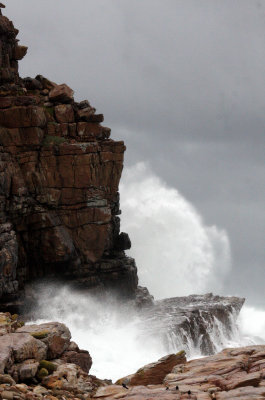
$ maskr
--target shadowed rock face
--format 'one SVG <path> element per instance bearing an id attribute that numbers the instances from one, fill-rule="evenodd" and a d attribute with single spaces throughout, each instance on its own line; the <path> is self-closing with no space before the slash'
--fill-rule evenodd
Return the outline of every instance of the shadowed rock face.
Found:
<path id="1" fill-rule="evenodd" d="M 7 18 L 0 14 L 0 205 L 0 301 L 12 303 L 26 282 L 50 276 L 73 281 L 79 287 L 115 287 L 128 297 L 133 296 L 138 283 L 136 266 L 133 259 L 126 257 L 124 251 L 131 244 L 127 235 L 119 233 L 119 198 L 118 187 L 122 170 L 125 147 L 123 141 L 114 141 L 110 139 L 110 129 L 102 126 L 103 114 L 95 114 L 95 110 L 86 100 L 80 103 L 74 101 L 72 89 L 65 85 L 58 85 L 41 76 L 21 79 L 18 73 L 18 62 L 26 53 L 27 48 L 18 45 L 16 37 L 18 32 Z"/>

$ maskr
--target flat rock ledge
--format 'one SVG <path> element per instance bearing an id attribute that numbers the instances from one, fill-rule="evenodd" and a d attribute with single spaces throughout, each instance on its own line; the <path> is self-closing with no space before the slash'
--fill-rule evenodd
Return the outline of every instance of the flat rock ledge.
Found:
<path id="1" fill-rule="evenodd" d="M 265 345 L 259 345 L 246 347 L 226 349 L 215 355 L 186 362 L 182 353 L 183 362 L 179 364 L 181 352 L 176 360 L 177 362 L 170 373 L 165 376 L 159 384 L 152 384 L 155 374 L 148 374 L 152 369 L 158 371 L 160 365 L 162 370 L 165 365 L 165 358 L 146 366 L 139 370 L 135 374 L 118 381 L 116 385 L 111 385 L 99 388 L 93 398 L 109 400 L 120 399 L 132 399 L 136 400 L 151 399 L 179 400 L 183 399 L 202 400 L 234 400 L 238 399 L 243 400 L 258 400 L 265 399 Z M 138 379 L 142 372 L 146 376 L 150 376 L 149 385 L 145 379 L 145 385 L 130 386 L 130 384 Z M 172 355 L 167 357 L 171 359 Z"/>
<path id="2" fill-rule="evenodd" d="M 260 400 L 265 399 L 265 345 L 226 349 L 217 354 L 187 362 L 184 351 L 166 356 L 157 361 L 140 368 L 136 373 L 118 380 L 114 386 L 110 380 L 101 380 L 89 374 L 92 361 L 88 352 L 78 348 L 77 344 L 72 341 L 69 329 L 63 324 L 56 322 L 41 324 L 24 325 L 17 316 L 6 313 L 0 313 L 0 398 L 8 400 L 33 400 L 38 399 L 53 400 L 57 398 L 61 400 L 74 399 L 86 400 L 91 399 L 103 399 L 107 400 L 122 399 L 140 400 L 163 399 L 223 400 L 227 399 L 254 400 Z"/>

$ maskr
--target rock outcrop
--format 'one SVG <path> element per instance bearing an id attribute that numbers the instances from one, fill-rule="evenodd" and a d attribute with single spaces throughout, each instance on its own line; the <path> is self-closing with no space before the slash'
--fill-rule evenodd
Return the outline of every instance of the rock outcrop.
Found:
<path id="1" fill-rule="evenodd" d="M 260 400 L 265 399 L 265 346 L 260 345 L 233 349 L 225 349 L 220 353 L 213 356 L 197 359 L 175 366 L 170 374 L 165 376 L 163 385 L 152 385 L 152 378 L 143 385 L 122 387 L 118 385 L 111 385 L 99 388 L 93 398 L 108 400 L 121 399 L 140 400 L 147 399 L 174 400 L 185 400 L 183 399 L 198 400 Z"/>
<path id="2" fill-rule="evenodd" d="M 152 363 L 141 368 L 134 374 L 119 380 L 114 386 L 110 380 L 102 380 L 88 374 L 91 365 L 91 359 L 89 353 L 81 350 L 71 339 L 70 331 L 65 325 L 57 322 L 24 326 L 17 316 L 6 313 L 0 313 L 0 398 L 8 400 L 31 400 L 79 399 L 83 400 L 94 399 L 112 400 L 117 399 L 126 399 L 145 400 L 149 399 L 172 400 L 182 400 L 186 399 L 195 400 L 260 400 L 265 399 L 265 345 L 260 345 L 238 348 L 230 348 L 212 356 L 197 359 L 187 362 L 184 351 L 166 356 L 156 362 Z M 76 357 L 67 362 L 67 353 L 76 353 Z M 85 353 L 89 368 L 84 368 L 79 364 L 84 362 Z"/>
<path id="3" fill-rule="evenodd" d="M 226 341 L 232 338 L 236 327 L 236 320 L 241 309 L 244 303 L 244 299 L 236 297 L 226 297 L 216 296 L 211 293 L 203 295 L 192 295 L 184 297 L 178 297 L 155 301 L 154 304 L 142 310 L 141 314 L 142 322 L 142 333 L 146 340 L 150 337 L 159 337 L 168 349 L 184 349 L 188 355 L 195 350 L 203 355 L 210 355 L 223 348 Z"/>
<path id="4" fill-rule="evenodd" d="M 110 129 L 101 125 L 104 118 L 86 100 L 78 103 L 74 101 L 73 90 L 65 84 L 58 85 L 39 75 L 34 78 L 20 79 L 18 72 L 18 60 L 22 59 L 27 51 L 26 47 L 18 45 L 17 37 L 18 32 L 5 16 L 0 15 L 0 215 L 0 301 L 6 305 L 14 305 L 19 292 L 24 288 L 25 283 L 50 276 L 74 282 L 76 286 L 89 288 L 96 287 L 109 287 L 118 289 L 122 294 L 128 297 L 134 296 L 138 281 L 136 268 L 134 260 L 125 256 L 124 250 L 130 247 L 128 235 L 120 232 L 118 215 L 120 214 L 118 186 L 122 170 L 125 147 L 123 141 L 110 140 Z"/>

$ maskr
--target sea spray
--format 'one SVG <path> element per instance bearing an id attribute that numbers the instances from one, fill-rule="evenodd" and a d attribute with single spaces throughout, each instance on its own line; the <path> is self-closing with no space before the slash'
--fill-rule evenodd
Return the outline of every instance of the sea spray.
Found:
<path id="1" fill-rule="evenodd" d="M 166 354 L 178 351 L 186 347 L 189 359 L 201 356 L 198 342 L 197 348 L 189 336 L 183 341 L 184 335 L 172 331 L 164 342 L 158 335 L 150 336 L 146 340 L 145 329 L 146 329 L 140 314 L 131 305 L 120 301 L 112 295 L 108 295 L 98 298 L 83 292 L 78 292 L 67 286 L 61 285 L 59 286 L 47 283 L 38 287 L 39 302 L 35 310 L 36 322 L 58 321 L 64 323 L 69 327 L 72 334 L 72 338 L 81 348 L 89 351 L 94 361 L 90 373 L 94 374 L 101 378 L 116 379 L 134 372 L 139 368 L 148 363 L 156 360 Z M 248 335 L 244 336 L 237 328 L 235 320 L 231 314 L 232 329 L 227 332 L 227 328 L 217 321 L 211 333 L 211 337 L 217 351 L 225 347 L 236 347 L 255 343 L 257 339 Z M 243 318 L 248 314 L 248 310 L 242 314 Z"/>
<path id="2" fill-rule="evenodd" d="M 132 248 L 128 254 L 135 258 L 138 268 L 138 273 L 141 285 L 146 285 L 155 298 L 162 298 L 186 295 L 193 293 L 199 294 L 211 291 L 221 293 L 223 289 L 223 281 L 229 272 L 231 264 L 230 246 L 228 237 L 225 231 L 214 226 L 206 226 L 198 212 L 176 189 L 169 187 L 154 174 L 146 163 L 138 163 L 132 167 L 125 169 L 120 187 L 122 216 L 121 221 L 122 230 L 129 233 L 132 241 Z"/>

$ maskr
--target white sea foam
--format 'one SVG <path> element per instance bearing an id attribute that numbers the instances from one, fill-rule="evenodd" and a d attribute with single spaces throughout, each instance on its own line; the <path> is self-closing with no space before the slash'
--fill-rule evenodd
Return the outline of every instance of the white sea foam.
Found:
<path id="1" fill-rule="evenodd" d="M 139 163 L 133 167 L 125 169 L 120 187 L 122 216 L 121 221 L 122 230 L 129 233 L 133 245 L 129 254 L 136 259 L 140 283 L 147 286 L 155 298 L 161 298 L 185 295 L 193 293 L 201 294 L 209 291 L 220 293 L 224 276 L 229 272 L 231 261 L 229 240 L 225 231 L 215 226 L 206 226 L 202 218 L 196 210 L 176 189 L 169 187 L 155 175 L 145 163 Z"/>

